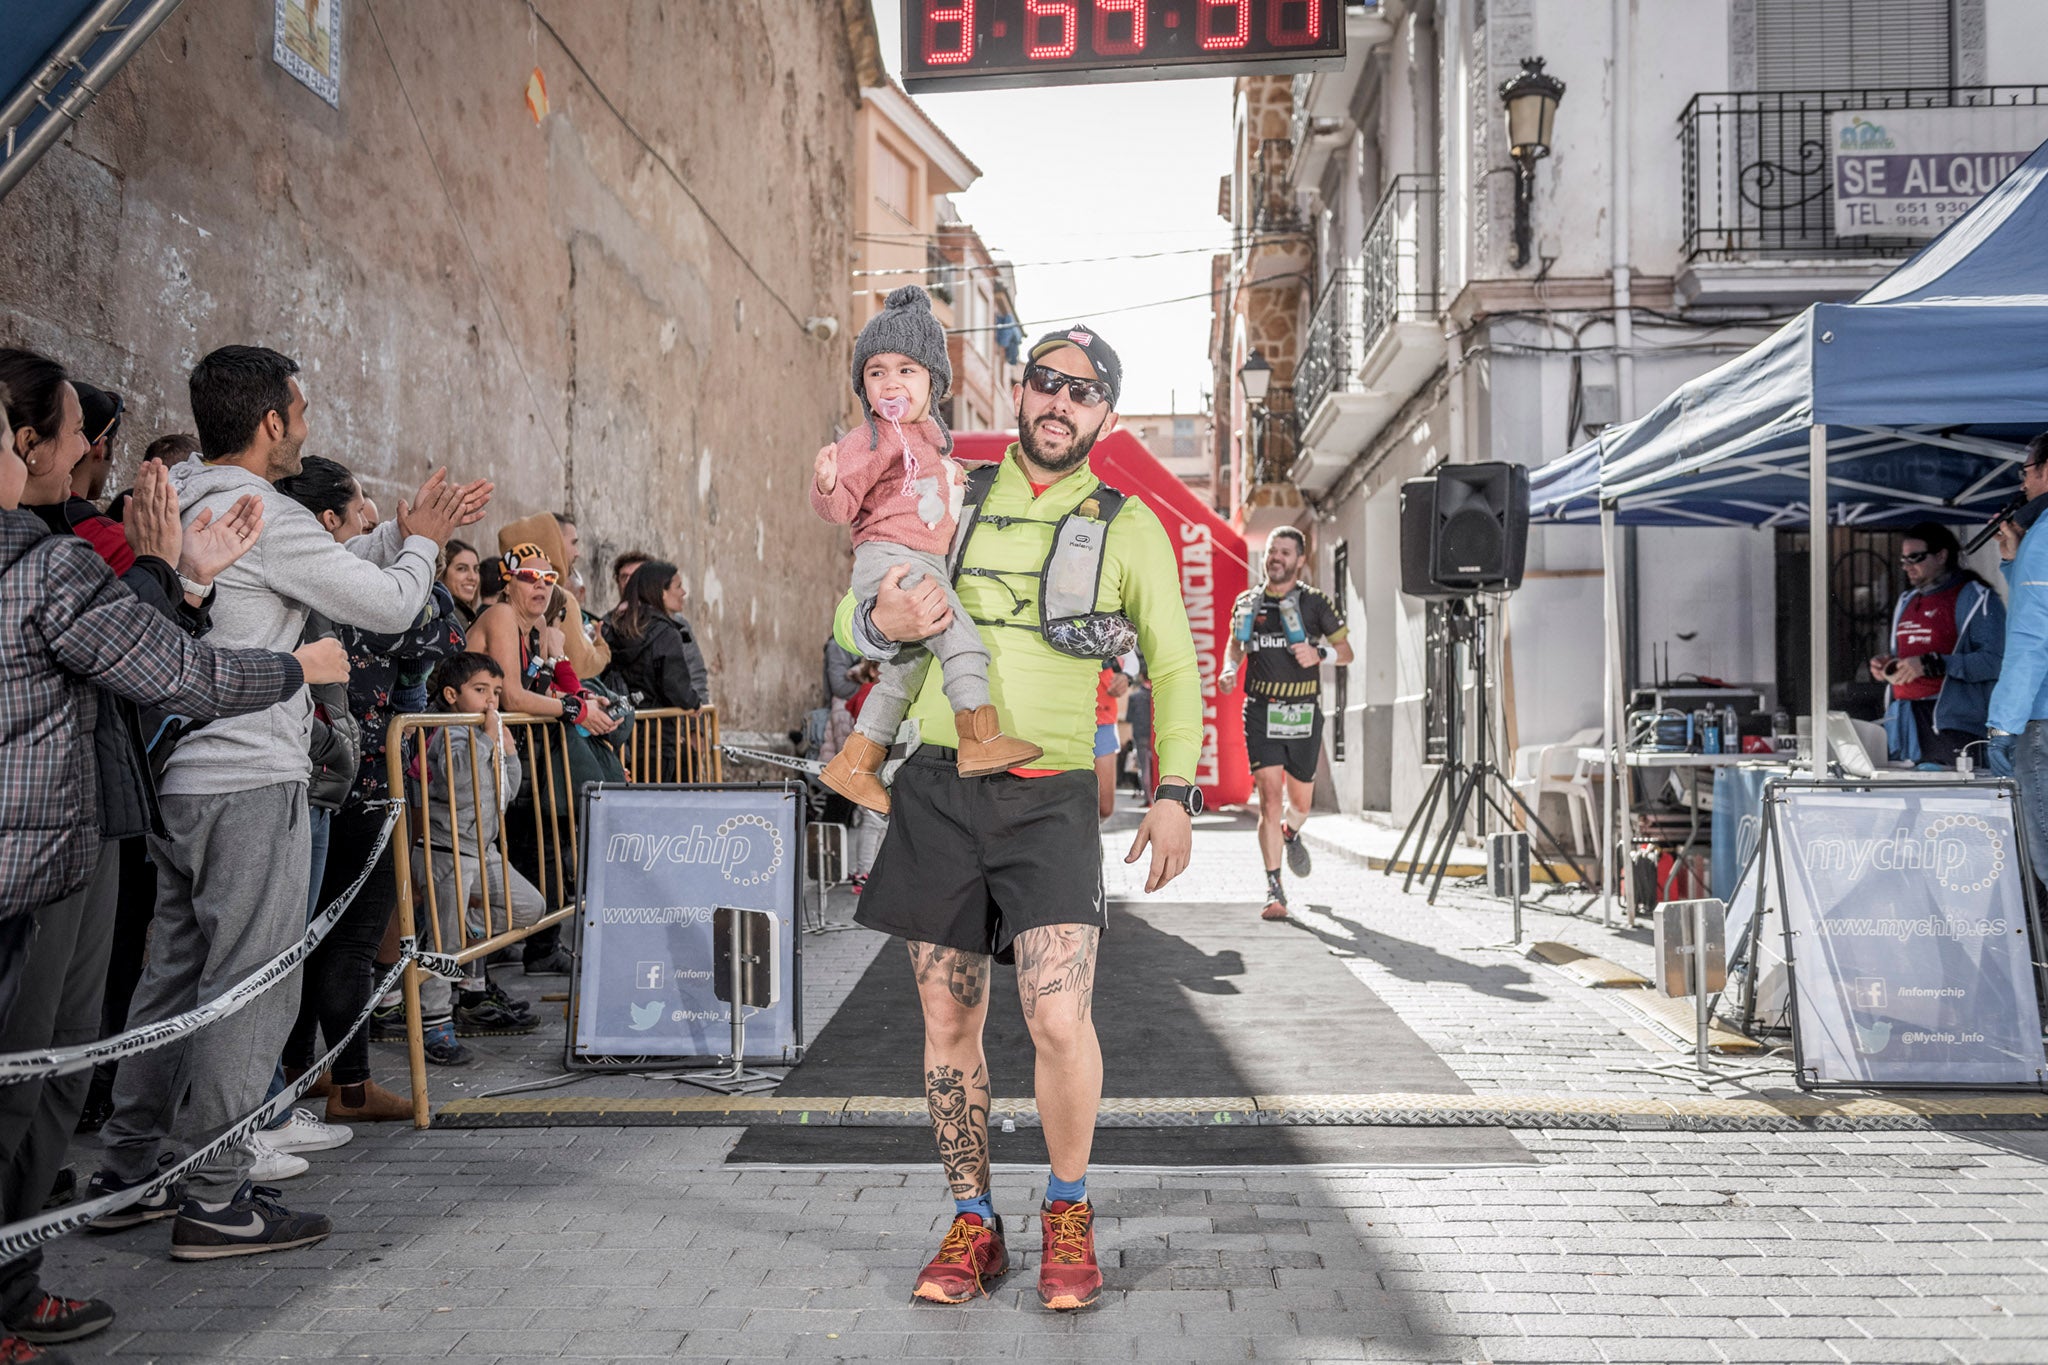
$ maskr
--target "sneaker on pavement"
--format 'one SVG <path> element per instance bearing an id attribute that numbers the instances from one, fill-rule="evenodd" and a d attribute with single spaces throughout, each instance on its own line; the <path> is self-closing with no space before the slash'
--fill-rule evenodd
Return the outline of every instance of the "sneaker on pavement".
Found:
<path id="1" fill-rule="evenodd" d="M 976 1295 L 988 1295 L 990 1283 L 1008 1272 L 1010 1267 L 999 1214 L 991 1228 L 975 1213 L 960 1213 L 952 1222 L 934 1259 L 920 1272 L 913 1294 L 914 1298 L 949 1304 L 965 1302 Z"/>
<path id="2" fill-rule="evenodd" d="M 406 1018 L 403 1002 L 389 1005 L 380 1005 L 373 1009 L 368 1027 L 371 1041 L 403 1041 L 406 1037 Z"/>
<path id="3" fill-rule="evenodd" d="M 554 951 L 542 957 L 526 961 L 524 965 L 524 973 L 528 976 L 567 976 L 572 972 L 573 959 L 568 950 L 558 947 Z"/>
<path id="4" fill-rule="evenodd" d="M 1282 921 L 1288 919 L 1288 910 L 1285 900 L 1274 898 L 1268 900 L 1261 913 L 1261 918 L 1268 921 Z"/>
<path id="5" fill-rule="evenodd" d="M 1041 1208 L 1042 1252 L 1038 1286 L 1042 1303 L 1049 1309 L 1067 1312 L 1094 1304 L 1104 1283 L 1095 1254 L 1092 1229 L 1094 1209 L 1086 1200 L 1075 1203 L 1056 1201 Z"/>
<path id="6" fill-rule="evenodd" d="M 69 1365 L 70 1357 L 62 1352 L 38 1346 L 18 1335 L 0 1334 L 0 1365 Z"/>
<path id="7" fill-rule="evenodd" d="M 424 1025 L 424 1053 L 428 1061 L 439 1066 L 465 1066 L 474 1061 L 474 1055 L 458 1041 L 452 1019 L 445 1019 Z"/>
<path id="8" fill-rule="evenodd" d="M 137 1202 L 97 1217 L 87 1226 L 93 1232 L 113 1232 L 177 1214 L 182 1195 L 181 1187 L 175 1183 Z M 88 1202 L 144 1184 L 149 1181 L 123 1182 L 106 1170 L 95 1171 L 88 1183 L 83 1198 Z"/>
<path id="9" fill-rule="evenodd" d="M 104 1330 L 114 1322 L 115 1314 L 110 1305 L 98 1300 L 73 1300 L 60 1298 L 45 1292 L 39 1295 L 27 1312 L 6 1321 L 4 1331 L 32 1345 L 46 1345 L 80 1340 Z"/>
<path id="10" fill-rule="evenodd" d="M 492 999 L 486 997 L 471 1004 L 458 1005 L 454 1013 L 454 1028 L 457 1035 L 463 1037 L 513 1036 L 531 1033 L 539 1027 L 539 1021 L 530 1015 L 522 1016 L 511 1012 Z"/>
<path id="11" fill-rule="evenodd" d="M 171 1259 L 204 1260 L 266 1253 L 313 1245 L 329 1236 L 332 1224 L 325 1215 L 292 1213 L 279 1202 L 277 1189 L 246 1182 L 223 1210 L 208 1210 L 197 1199 L 188 1199 L 181 1205 L 172 1232 Z"/>
<path id="12" fill-rule="evenodd" d="M 76 1172 L 71 1166 L 67 1165 L 60 1168 L 52 1184 L 50 1194 L 46 1197 L 43 1207 L 45 1211 L 56 1209 L 74 1202 L 78 1193 Z"/>
<path id="13" fill-rule="evenodd" d="M 286 1123 L 278 1128 L 265 1131 L 261 1135 L 269 1146 L 281 1152 L 308 1152 L 330 1150 L 348 1144 L 354 1136 L 353 1130 L 345 1125 L 325 1122 L 310 1109 L 300 1107 L 292 1110 Z"/>
<path id="14" fill-rule="evenodd" d="M 535 1012 L 529 1003 L 512 996 L 497 980 L 486 978 L 484 992 L 488 1000 L 515 1016 L 528 1019 L 535 1018 Z"/>
<path id="15" fill-rule="evenodd" d="M 288 1179 L 305 1173 L 310 1167 L 310 1163 L 294 1153 L 279 1150 L 269 1143 L 265 1134 L 259 1132 L 250 1135 L 249 1144 L 254 1157 L 251 1168 L 251 1178 L 255 1180 L 272 1181 Z"/>
<path id="16" fill-rule="evenodd" d="M 1312 862 L 1309 849 L 1301 839 L 1299 831 L 1283 825 L 1283 847 L 1289 869 L 1296 878 L 1304 878 L 1310 875 Z"/>

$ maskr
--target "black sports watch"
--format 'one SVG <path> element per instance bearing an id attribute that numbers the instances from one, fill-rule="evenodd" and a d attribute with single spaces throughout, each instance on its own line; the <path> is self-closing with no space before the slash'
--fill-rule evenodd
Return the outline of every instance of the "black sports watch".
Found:
<path id="1" fill-rule="evenodd" d="M 1154 802 L 1170 801 L 1182 805 L 1190 816 L 1200 815 L 1204 807 L 1203 798 L 1199 788 L 1190 784 L 1174 783 L 1160 783 L 1152 794 Z"/>

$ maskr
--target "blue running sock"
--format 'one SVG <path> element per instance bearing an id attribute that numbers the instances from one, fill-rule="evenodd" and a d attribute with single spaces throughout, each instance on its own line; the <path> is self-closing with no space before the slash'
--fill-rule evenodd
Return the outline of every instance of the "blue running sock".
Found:
<path id="1" fill-rule="evenodd" d="M 976 1214 L 985 1226 L 994 1226 L 994 1216 L 992 1202 L 992 1193 L 985 1193 L 970 1199 L 956 1199 L 956 1215 L 970 1213 Z"/>
<path id="2" fill-rule="evenodd" d="M 1081 1179 L 1072 1182 L 1064 1181 L 1049 1171 L 1046 1186 L 1046 1200 L 1048 1204 L 1063 1201 L 1071 1204 L 1083 1202 L 1087 1199 L 1085 1174 Z"/>

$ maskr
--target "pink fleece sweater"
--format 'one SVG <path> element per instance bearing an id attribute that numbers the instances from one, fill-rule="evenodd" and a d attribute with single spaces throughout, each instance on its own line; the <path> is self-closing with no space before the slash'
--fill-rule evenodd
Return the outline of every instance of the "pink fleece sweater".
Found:
<path id="1" fill-rule="evenodd" d="M 901 440 L 894 425 L 879 419 L 879 443 L 871 450 L 869 429 L 864 422 L 847 433 L 837 444 L 837 482 L 832 494 L 820 494 L 814 477 L 809 487 L 813 509 L 828 522 L 852 525 L 854 545 L 878 539 L 942 556 L 950 549 L 964 497 L 965 472 L 954 460 L 939 454 L 937 425 L 929 421 L 903 425 Z"/>

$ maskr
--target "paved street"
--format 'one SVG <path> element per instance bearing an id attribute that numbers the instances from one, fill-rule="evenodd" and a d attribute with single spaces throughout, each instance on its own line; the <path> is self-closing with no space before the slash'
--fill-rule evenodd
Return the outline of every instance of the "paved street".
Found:
<path id="1" fill-rule="evenodd" d="M 338 1233 L 312 1251 L 190 1267 L 165 1260 L 163 1226 L 63 1243 L 51 1256 L 53 1285 L 115 1301 L 121 1322 L 73 1357 L 125 1361 L 319 1358 L 483 1362 L 641 1357 L 1485 1361 L 2048 1361 L 2048 1132 L 1704 1132 L 1516 1129 L 1530 1165 L 1097 1170 L 1090 1178 L 1109 1289 L 1089 1314 L 1055 1318 L 1035 1306 L 1037 1169 L 997 1167 L 996 1197 L 1023 1265 L 991 1300 L 956 1309 L 908 1303 L 908 1284 L 950 1216 L 934 1167 L 733 1168 L 724 1162 L 742 1129 L 633 1127 L 366 1131 L 288 1187 L 292 1200 L 332 1212 Z M 1269 934 L 1315 933 L 1477 1092 L 1691 1096 L 1691 1085 L 1608 1068 L 1653 1060 L 1654 1031 L 1627 1010 L 1542 963 L 1478 946 L 1505 938 L 1506 912 L 1461 889 L 1432 910 L 1323 843 L 1314 877 L 1294 888 L 1302 925 L 1261 926 L 1248 909 L 1243 952 Z M 1214 816 L 1199 831 L 1196 869 L 1175 899 L 1244 902 L 1260 885 L 1248 824 Z M 813 1032 L 881 945 L 863 931 L 806 940 L 807 1014 Z M 558 1070 L 559 1038 L 494 1045 L 490 1066 L 435 1091 L 436 1103 Z M 1531 913 L 1532 936 L 1567 940 L 1642 967 L 1644 945 L 1583 920 Z M 1132 888 L 1111 835 L 1112 892 Z"/>

